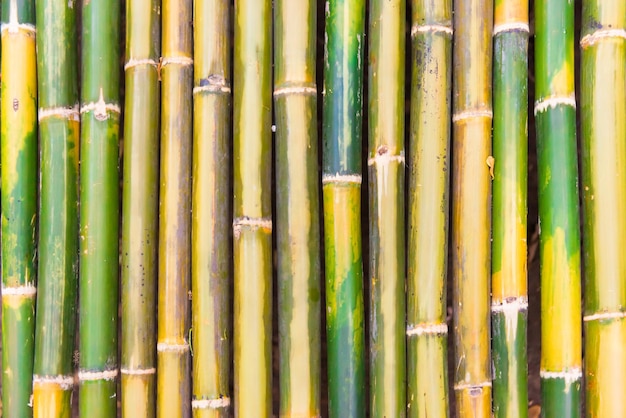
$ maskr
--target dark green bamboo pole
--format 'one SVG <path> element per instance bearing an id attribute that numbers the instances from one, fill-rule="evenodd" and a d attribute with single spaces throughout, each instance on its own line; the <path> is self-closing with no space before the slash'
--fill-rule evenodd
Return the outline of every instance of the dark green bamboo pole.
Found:
<path id="1" fill-rule="evenodd" d="M 448 418 L 449 406 L 447 354 L 448 328 L 446 321 L 446 300 L 449 174 L 452 54 L 452 0 L 433 2 L 429 0 L 414 0 L 412 4 L 412 64 L 410 134 L 409 221 L 408 232 L 407 329 L 407 406 L 408 416 L 416 418 L 437 417 Z"/>
<path id="2" fill-rule="evenodd" d="M 370 392 L 370 414 L 374 417 L 406 417 L 406 348 L 405 332 L 406 326 L 405 295 L 405 222 L 404 197 L 405 175 L 404 140 L 405 32 L 406 5 L 404 0 L 369 0 L 369 104 L 368 108 L 369 132 L 368 168 L 369 172 L 369 267 L 371 280 L 370 287 Z"/>
<path id="3" fill-rule="evenodd" d="M 536 32 L 535 49 L 535 113 L 537 140 L 541 270 L 542 351 L 541 356 L 542 412 L 545 416 L 580 417 L 580 391 L 582 374 L 580 276 L 580 243 L 577 174 L 577 168 L 574 79 L 574 4 L 568 0 L 536 0 L 535 5 Z"/>
<path id="4" fill-rule="evenodd" d="M 582 186 L 584 214 L 585 296 L 585 357 L 586 417 L 609 417 L 626 416 L 626 405 L 620 401 L 626 393 L 626 363 L 623 353 L 626 342 L 626 259 L 621 251 L 626 245 L 626 124 L 626 2 L 618 0 L 583 0 L 581 40 L 580 45 L 582 54 L 581 67 Z"/>
<path id="5" fill-rule="evenodd" d="M 271 351 L 272 267 L 271 159 L 271 120 L 272 98 L 271 92 L 272 28 L 271 0 L 240 0 L 235 5 L 234 86 L 234 206 L 233 212 L 234 258 L 234 357 L 235 417 L 270 417 L 272 412 Z"/>
<path id="6" fill-rule="evenodd" d="M 157 65 L 160 54 L 160 0 L 126 0 L 126 41 L 123 182 L 122 212 L 121 271 L 121 412 L 123 418 L 154 418 L 156 411 L 156 319 L 154 314 L 156 309 L 157 254 L 158 244 L 159 136 L 160 97 Z"/>
<path id="7" fill-rule="evenodd" d="M 158 288 L 157 383 L 157 416 L 161 418 L 189 417 L 191 413 L 190 360 L 189 331 L 190 327 L 190 303 L 189 299 L 191 268 L 191 191 L 193 84 L 193 34 L 192 23 L 193 5 L 191 0 L 163 0 L 162 12 L 161 109 L 160 202 L 159 211 Z"/>
<path id="8" fill-rule="evenodd" d="M 361 0 L 329 0 L 326 4 L 323 122 L 323 188 L 327 331 L 329 410 L 330 417 L 364 417 L 366 407 L 365 380 L 365 353 L 362 249 L 361 232 L 361 194 L 362 172 L 361 161 L 362 141 L 361 137 L 363 106 L 362 86 L 363 80 L 365 2 Z"/>
<path id="9" fill-rule="evenodd" d="M 74 382 L 73 367 L 74 336 L 78 277 L 78 195 L 79 129 L 77 43 L 74 3 L 64 0 L 36 0 L 37 41 L 38 111 L 40 146 L 40 183 L 37 310 L 35 336 L 35 354 L 33 375 L 34 417 L 71 417 L 71 393 Z"/>
<path id="10" fill-rule="evenodd" d="M 496 418 L 526 417 L 528 413 L 527 365 L 526 342 L 528 305 L 527 286 L 527 153 L 528 91 L 527 87 L 528 43 L 528 0 L 496 0 L 494 14 L 494 69 L 493 73 L 494 91 L 493 155 L 495 160 L 493 186 L 492 280 L 492 354 L 494 371 L 493 390 L 493 411 Z"/>
<path id="11" fill-rule="evenodd" d="M 13 0 L 2 3 L 2 48 L 5 52 L 5 58 L 2 62 L 2 96 L 0 108 L 2 185 L 1 189 L 2 211 L 2 410 L 4 417 L 32 417 L 31 395 L 34 348 L 36 277 L 35 268 L 38 176 L 37 115 L 37 91 L 35 23 L 35 0 Z"/>
<path id="12" fill-rule="evenodd" d="M 454 386 L 456 394 L 456 413 L 457 417 L 487 417 L 491 415 L 491 385 L 490 320 L 490 232 L 491 182 L 490 171 L 493 167 L 493 157 L 490 157 L 492 112 L 491 103 L 491 77 L 493 4 L 492 0 L 454 0 L 454 35 L 453 131 L 452 230 L 452 259 L 454 279 L 453 296 L 455 360 Z"/>
<path id="13" fill-rule="evenodd" d="M 278 250 L 278 303 L 280 366 L 280 417 L 321 417 L 320 341 L 321 289 L 319 195 L 316 65 L 316 33 L 317 11 L 315 1 L 278 0 L 274 6 L 275 38 L 274 63 L 274 100 L 276 119 L 277 246 Z"/>
<path id="14" fill-rule="evenodd" d="M 194 417 L 228 417 L 232 415 L 231 398 L 229 386 L 232 342 L 231 273 L 232 248 L 231 233 L 230 167 L 231 110 L 230 37 L 231 27 L 230 2 L 219 0 L 195 0 L 194 5 L 194 108 L 192 210 L 192 302 L 193 392 L 192 407 Z"/>

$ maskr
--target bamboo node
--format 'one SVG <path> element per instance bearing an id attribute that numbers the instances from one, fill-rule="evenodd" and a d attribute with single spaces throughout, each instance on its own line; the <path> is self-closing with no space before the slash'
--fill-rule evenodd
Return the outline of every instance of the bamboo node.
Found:
<path id="1" fill-rule="evenodd" d="M 617 319 L 622 319 L 626 317 L 626 312 L 618 311 L 613 312 L 602 312 L 584 316 L 583 320 L 584 322 L 597 321 Z"/>
<path id="2" fill-rule="evenodd" d="M 2 33 L 6 31 L 13 34 L 17 33 L 21 30 L 29 33 L 30 34 L 36 34 L 36 28 L 33 24 L 21 23 L 11 21 L 11 22 L 0 25 L 0 32 Z"/>
<path id="3" fill-rule="evenodd" d="M 477 109 L 470 109 L 455 113 L 452 118 L 452 122 L 457 122 L 462 121 L 467 119 L 478 118 L 482 117 L 492 119 L 493 117 L 493 113 L 491 109 L 485 108 L 479 108 Z"/>
<path id="4" fill-rule="evenodd" d="M 562 371 L 554 371 L 540 370 L 540 375 L 541 379 L 563 379 L 567 385 L 574 383 L 582 379 L 582 370 L 579 368 L 572 368 Z"/>
<path id="5" fill-rule="evenodd" d="M 500 33 L 511 32 L 517 32 L 530 33 L 529 25 L 528 22 L 523 22 L 510 22 L 499 24 L 494 25 L 492 33 L 494 37 Z"/>
<path id="6" fill-rule="evenodd" d="M 3 297 L 6 296 L 15 296 L 34 297 L 37 292 L 37 287 L 31 284 L 26 284 L 22 286 L 8 287 L 2 287 L 1 292 Z"/>
<path id="7" fill-rule="evenodd" d="M 483 388 L 488 387 L 492 387 L 492 381 L 486 381 L 479 383 L 459 383 L 454 385 L 454 390 L 457 391 L 469 390 L 471 396 L 476 396 L 482 393 Z"/>
<path id="8" fill-rule="evenodd" d="M 74 377 L 66 375 L 48 376 L 33 375 L 33 387 L 39 385 L 46 385 L 50 384 L 59 386 L 61 390 L 70 390 L 74 385 Z"/>
<path id="9" fill-rule="evenodd" d="M 130 58 L 126 63 L 124 67 L 125 71 L 129 69 L 130 68 L 142 65 L 154 66 L 155 68 L 158 67 L 158 63 L 155 60 L 151 59 L 138 59 Z"/>
<path id="10" fill-rule="evenodd" d="M 180 344 L 175 344 L 161 342 L 157 344 L 157 351 L 160 352 L 176 352 L 181 353 L 190 351 L 189 350 L 189 345 L 188 343 Z"/>
<path id="11" fill-rule="evenodd" d="M 435 33 L 442 33 L 446 35 L 453 36 L 453 28 L 451 24 L 447 25 L 434 24 L 430 25 L 424 25 L 414 24 L 411 29 L 411 36 L 412 38 L 416 36 L 421 33 L 428 33 L 426 32 Z"/>
<path id="12" fill-rule="evenodd" d="M 397 162 L 401 164 L 405 164 L 405 159 L 403 151 L 398 155 L 394 155 L 390 154 L 386 146 L 382 146 L 378 148 L 378 149 L 374 157 L 369 158 L 367 162 L 368 166 L 381 165 L 385 166 L 392 162 Z"/>
<path id="13" fill-rule="evenodd" d="M 121 374 L 126 375 L 133 375 L 137 376 L 148 375 L 152 375 L 156 373 L 156 369 L 154 368 L 143 369 L 139 368 L 133 369 L 121 368 L 120 370 Z"/>
<path id="14" fill-rule="evenodd" d="M 117 377 L 118 373 L 118 369 L 109 369 L 111 370 L 95 371 L 79 371 L 78 375 L 79 381 L 83 382 L 84 381 L 93 381 L 104 380 L 108 381 L 113 380 Z"/>
<path id="15" fill-rule="evenodd" d="M 283 87 L 279 87 L 274 90 L 273 95 L 275 98 L 280 96 L 291 95 L 308 95 L 317 96 L 318 91 L 316 85 L 304 84 L 302 85 L 288 85 Z"/>
<path id="16" fill-rule="evenodd" d="M 322 177 L 322 184 L 352 183 L 362 184 L 362 176 L 357 174 L 342 174 L 336 173 L 338 174 L 324 174 Z"/>
<path id="17" fill-rule="evenodd" d="M 407 325 L 406 335 L 410 337 L 411 336 L 434 335 L 448 335 L 448 325 L 445 323 L 423 323 L 415 325 L 411 324 Z"/>
<path id="18" fill-rule="evenodd" d="M 243 228 L 246 227 L 250 229 L 263 229 L 269 232 L 273 231 L 272 230 L 272 218 L 252 218 L 244 216 L 244 217 L 235 218 L 233 221 L 233 233 L 235 238 L 239 237 Z"/>
<path id="19" fill-rule="evenodd" d="M 535 102 L 534 111 L 535 116 L 539 113 L 543 112 L 549 109 L 553 109 L 560 105 L 569 106 L 576 108 L 576 99 L 574 94 L 566 96 L 558 96 L 558 95 L 546 97 Z"/>
<path id="20" fill-rule="evenodd" d="M 193 59 L 189 57 L 183 56 L 174 56 L 170 57 L 162 57 L 161 60 L 161 68 L 166 66 L 169 65 L 175 65 L 188 66 L 193 65 Z"/>
<path id="21" fill-rule="evenodd" d="M 225 396 L 220 397 L 215 399 L 196 399 L 192 400 L 192 409 L 214 409 L 225 408 L 230 406 L 231 402 L 230 398 Z"/>
<path id="22" fill-rule="evenodd" d="M 98 121 L 106 121 L 109 117 L 109 112 L 120 114 L 121 112 L 119 105 L 115 103 L 105 103 L 103 95 L 103 90 L 104 89 L 100 88 L 99 97 L 98 101 L 94 103 L 93 102 L 82 105 L 80 111 L 81 114 L 87 113 L 93 110 L 94 116 Z"/>
<path id="23" fill-rule="evenodd" d="M 40 122 L 44 119 L 50 117 L 55 117 L 62 118 L 74 121 L 80 121 L 79 105 L 76 105 L 72 107 L 65 107 L 43 108 L 39 108 L 38 113 L 38 121 Z"/>
<path id="24" fill-rule="evenodd" d="M 515 313 L 521 311 L 526 311 L 528 308 L 528 300 L 526 296 L 521 296 L 519 297 L 507 298 L 503 300 L 499 301 L 494 301 L 491 306 L 492 313 L 506 312 L 507 313 Z"/>
<path id="25" fill-rule="evenodd" d="M 202 92 L 231 94 L 231 88 L 229 84 L 225 78 L 220 75 L 214 74 L 200 80 L 199 85 L 193 88 L 193 93 L 194 95 Z"/>
<path id="26" fill-rule="evenodd" d="M 580 47 L 584 49 L 588 47 L 593 45 L 602 39 L 611 38 L 621 38 L 626 39 L 626 29 L 601 29 L 589 34 L 583 36 L 580 41 Z"/>

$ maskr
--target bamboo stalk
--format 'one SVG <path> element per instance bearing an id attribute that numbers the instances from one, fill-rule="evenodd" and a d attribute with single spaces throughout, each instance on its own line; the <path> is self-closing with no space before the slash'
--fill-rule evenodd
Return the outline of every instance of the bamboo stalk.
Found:
<path id="1" fill-rule="evenodd" d="M 574 80 L 574 3 L 564 0 L 537 0 L 535 4 L 536 32 L 535 50 L 536 98 L 534 113 L 536 118 L 539 198 L 541 274 L 542 349 L 541 356 L 542 412 L 545 416 L 576 417 L 580 415 L 581 355 L 580 242 L 578 199 Z"/>
<path id="2" fill-rule="evenodd" d="M 489 417 L 491 413 L 491 380 L 490 327 L 485 325 L 490 323 L 490 191 L 490 169 L 494 168 L 491 154 L 491 93 L 492 33 L 493 5 L 492 0 L 455 0 L 454 19 L 455 32 L 453 52 L 454 71 L 453 137 L 452 224 L 452 259 L 454 279 L 453 297 L 455 349 L 455 366 L 454 387 L 456 394 L 456 413 L 458 417 L 473 416 Z"/>
<path id="3" fill-rule="evenodd" d="M 229 38 L 231 27 L 230 2 L 215 0 L 195 0 L 194 5 L 194 112 L 192 196 L 192 298 L 193 388 L 192 408 L 194 417 L 228 417 L 232 415 L 230 390 L 229 386 L 232 342 L 230 297 L 231 293 L 231 262 L 232 258 L 230 188 L 230 131 L 231 127 L 230 46 Z"/>
<path id="4" fill-rule="evenodd" d="M 161 100 L 161 142 L 158 271 L 157 404 L 157 416 L 164 418 L 191 416 L 190 348 L 188 338 L 190 323 L 190 305 L 189 300 L 191 265 L 191 177 L 193 63 L 192 54 L 192 0 L 164 0 L 162 6 L 162 44 L 161 77 L 162 81 Z"/>
<path id="5" fill-rule="evenodd" d="M 527 278 L 527 149 L 528 143 L 527 132 L 528 118 L 527 59 L 529 29 L 527 0 L 501 0 L 496 3 L 494 13 L 494 108 L 493 153 L 496 164 L 494 168 L 493 191 L 492 276 L 492 340 L 494 376 L 493 385 L 493 409 L 495 417 L 528 417 L 527 365 L 526 342 L 528 307 Z"/>
<path id="6" fill-rule="evenodd" d="M 310 0 L 299 1 L 279 0 L 274 7 L 274 37 L 276 44 L 274 52 L 274 100 L 276 119 L 277 251 L 278 259 L 278 308 L 280 364 L 280 417 L 321 417 L 320 357 L 321 341 L 320 337 L 321 289 L 319 198 L 316 62 L 316 30 L 317 12 L 315 2 Z"/>
<path id="7" fill-rule="evenodd" d="M 404 135 L 405 37 L 406 4 L 404 0 L 370 0 L 369 7 L 369 138 L 368 166 L 369 174 L 369 269 L 371 278 L 370 291 L 371 308 L 370 313 L 370 414 L 375 417 L 406 417 L 406 356 L 405 325 L 406 321 L 405 300 L 405 222 L 404 197 L 405 175 Z"/>
<path id="8" fill-rule="evenodd" d="M 585 246 L 585 310 L 584 314 L 585 336 L 586 415 L 592 417 L 626 416 L 626 405 L 613 401 L 623 398 L 626 388 L 626 362 L 621 351 L 626 345 L 626 323 L 624 311 L 626 304 L 626 262 L 620 249 L 626 247 L 626 220 L 623 215 L 626 210 L 626 3 L 618 0 L 585 0 L 583 4 L 580 48 L 582 53 L 581 72 L 582 174 Z"/>
<path id="9" fill-rule="evenodd" d="M 426 0 L 414 0 L 412 4 L 412 27 L 411 31 L 413 64 L 411 85 L 410 158 L 409 197 L 407 309 L 407 409 L 409 417 L 449 417 L 449 409 L 447 353 L 448 327 L 446 321 L 446 297 L 449 173 L 449 161 L 452 57 L 452 0 L 433 2 Z"/>
<path id="10" fill-rule="evenodd" d="M 365 415 L 365 359 L 363 281 L 361 226 L 361 153 L 362 141 L 361 137 L 363 104 L 362 87 L 363 80 L 362 69 L 364 42 L 365 1 L 361 0 L 330 0 L 326 3 L 325 52 L 324 63 L 323 142 L 323 189 L 327 334 L 329 407 L 330 417 L 360 417 Z"/>
<path id="11" fill-rule="evenodd" d="M 35 4 L 33 0 L 13 0 L 2 7 L 2 49 L 5 53 L 5 59 L 2 63 L 2 96 L 0 108 L 2 185 L 1 189 L 2 211 L 2 402 L 4 417 L 32 417 L 32 408 L 29 404 L 32 391 L 32 379 L 34 348 L 36 277 L 35 257 L 36 251 L 36 223 L 38 182 L 37 105 L 36 43 L 35 36 Z"/>
<path id="12" fill-rule="evenodd" d="M 38 288 L 35 336 L 35 354 L 33 374 L 33 409 L 35 417 L 71 417 L 71 391 L 74 383 L 72 357 L 73 353 L 78 272 L 78 187 L 79 133 L 77 43 L 74 5 L 64 0 L 36 0 L 37 40 L 38 110 L 40 146 L 40 187 Z"/>
<path id="13" fill-rule="evenodd" d="M 272 29 L 271 0 L 240 0 L 235 5 L 234 82 L 235 87 L 234 102 L 234 211 L 233 215 L 234 255 L 234 359 L 235 417 L 270 417 L 272 408 L 271 360 L 272 262 L 271 161 L 271 64 L 272 52 L 271 41 Z"/>
<path id="14" fill-rule="evenodd" d="M 124 418 L 154 417 L 156 412 L 156 344 L 155 340 L 156 322 L 156 294 L 158 233 L 159 141 L 159 115 L 160 101 L 157 63 L 160 55 L 160 0 L 126 0 L 126 41 L 124 139 L 122 218 L 121 267 L 121 413 Z"/>

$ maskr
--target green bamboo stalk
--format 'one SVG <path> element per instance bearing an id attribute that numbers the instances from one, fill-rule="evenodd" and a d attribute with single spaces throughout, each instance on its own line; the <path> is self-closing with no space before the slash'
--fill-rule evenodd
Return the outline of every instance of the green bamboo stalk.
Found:
<path id="1" fill-rule="evenodd" d="M 234 258 L 234 361 L 235 417 L 270 417 L 272 408 L 271 362 L 272 258 L 271 167 L 271 116 L 272 100 L 271 91 L 272 29 L 271 0 L 239 0 L 235 5 L 234 83 L 236 87 L 234 97 L 234 208 L 233 212 Z"/>
<path id="2" fill-rule="evenodd" d="M 408 416 L 415 418 L 438 417 L 449 418 L 449 407 L 447 352 L 448 330 L 446 322 L 446 303 L 449 167 L 452 54 L 452 0 L 433 2 L 429 0 L 414 0 L 412 4 L 412 27 L 411 31 L 413 64 L 411 86 L 410 159 L 409 196 L 407 311 L 407 406 Z"/>
<path id="3" fill-rule="evenodd" d="M 536 100 L 534 109 L 537 133 L 537 142 L 540 236 L 541 276 L 542 348 L 541 357 L 542 413 L 546 416 L 575 417 L 580 416 L 581 356 L 580 245 L 578 198 L 574 79 L 574 4 L 567 0 L 536 0 L 535 5 L 536 32 L 535 49 Z"/>
<path id="4" fill-rule="evenodd" d="M 317 17 L 316 2 L 309 0 L 295 2 L 291 0 L 280 0 L 275 3 L 274 13 L 276 46 L 274 52 L 274 100 L 276 119 L 276 148 L 278 291 L 279 344 L 280 356 L 280 417 L 321 417 L 320 357 L 321 341 L 320 337 L 321 291 L 319 196 L 316 63 L 316 25 Z"/>
<path id="5" fill-rule="evenodd" d="M 624 309 L 626 305 L 626 260 L 620 250 L 626 246 L 626 220 L 623 215 L 626 211 L 626 2 L 618 0 L 583 0 L 581 40 L 580 45 L 582 54 L 581 67 L 582 182 L 584 217 L 585 309 L 584 315 L 585 335 L 586 416 L 593 417 L 626 416 L 626 404 L 615 400 L 622 399 L 626 386 L 626 363 L 620 350 L 626 347 L 626 323 Z"/>
<path id="6" fill-rule="evenodd" d="M 120 2 L 105 0 L 91 0 L 84 3 L 82 11 L 81 86 L 80 240 L 79 325 L 80 345 L 79 396 L 79 417 L 115 417 L 117 410 L 116 394 L 118 367 L 117 358 L 119 203 L 119 172 L 118 168 L 120 108 L 119 99 L 119 32 Z"/>
<path id="7" fill-rule="evenodd" d="M 40 194 L 37 309 L 35 335 L 35 354 L 33 375 L 34 417 L 71 417 L 71 393 L 74 382 L 73 373 L 73 354 L 78 272 L 78 194 L 79 130 L 77 44 L 74 3 L 63 0 L 36 0 L 37 40 L 38 110 L 40 146 Z"/>
<path id="8" fill-rule="evenodd" d="M 370 414 L 374 417 L 406 417 L 406 354 L 405 325 L 406 321 L 405 300 L 405 223 L 404 197 L 405 175 L 404 140 L 405 32 L 406 6 L 405 0 L 369 0 L 369 69 L 368 73 L 369 93 L 369 149 L 368 153 L 369 187 L 369 268 L 371 280 L 370 289 L 371 308 L 370 313 Z"/>
<path id="9" fill-rule="evenodd" d="M 494 91 L 493 153 L 495 161 L 493 185 L 492 281 L 492 351 L 494 372 L 493 389 L 493 411 L 496 418 L 525 418 L 528 414 L 527 364 L 526 343 L 528 305 L 527 284 L 527 153 L 528 91 L 527 87 L 528 43 L 528 0 L 496 0 L 494 14 L 494 69 L 493 73 Z"/>
<path id="10" fill-rule="evenodd" d="M 230 294 L 231 290 L 231 264 L 232 256 L 230 196 L 231 191 L 230 162 L 230 113 L 231 109 L 230 66 L 230 33 L 231 29 L 230 2 L 219 0 L 195 0 L 194 5 L 194 114 L 193 155 L 191 271 L 192 277 L 192 298 L 193 394 L 192 405 L 194 417 L 228 417 L 232 415 L 229 385 L 232 343 Z"/>
<path id="11" fill-rule="evenodd" d="M 126 0 L 126 41 L 124 139 L 122 216 L 121 269 L 121 409 L 122 417 L 129 418 L 141 417 L 150 418 L 155 417 L 156 367 L 155 319 L 157 265 L 159 161 L 159 115 L 160 101 L 157 63 L 160 55 L 160 0 Z"/>
<path id="12" fill-rule="evenodd" d="M 35 4 L 33 0 L 14 0 L 2 3 L 2 48 L 10 59 L 2 60 L 2 96 L 0 108 L 2 185 L 1 189 L 2 211 L 2 402 L 5 417 L 32 417 L 31 395 L 34 347 L 36 280 L 35 261 L 38 176 L 37 163 L 38 154 L 37 137 L 37 92 L 35 22 Z"/>
<path id="13" fill-rule="evenodd" d="M 455 31 L 453 52 L 454 71 L 453 135 L 452 224 L 453 303 L 454 319 L 455 356 L 454 388 L 456 393 L 456 417 L 487 417 L 491 415 L 491 380 L 490 327 L 485 325 L 490 323 L 490 229 L 491 183 L 490 172 L 493 168 L 493 159 L 490 155 L 491 149 L 491 124 L 492 120 L 491 91 L 493 0 L 454 0 L 454 23 Z"/>
<path id="14" fill-rule="evenodd" d="M 162 81 L 161 100 L 161 143 L 159 227 L 157 373 L 157 416 L 162 418 L 187 417 L 191 416 L 190 359 L 190 348 L 188 338 L 190 330 L 190 304 L 189 299 L 191 268 L 191 192 L 193 81 L 193 59 L 192 0 L 163 0 L 162 13 L 162 46 L 161 77 Z"/>
<path id="15" fill-rule="evenodd" d="M 327 334 L 329 407 L 330 417 L 365 417 L 365 360 L 363 278 L 361 228 L 361 153 L 362 141 L 361 137 L 363 104 L 362 88 L 363 80 L 362 68 L 364 43 L 365 0 L 329 0 L 326 4 L 325 52 L 324 63 L 323 142 L 323 188 Z"/>

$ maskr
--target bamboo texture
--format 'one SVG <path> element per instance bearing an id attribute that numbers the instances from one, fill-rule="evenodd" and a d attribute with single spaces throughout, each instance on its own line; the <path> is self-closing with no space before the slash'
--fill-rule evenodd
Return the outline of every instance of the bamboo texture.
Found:
<path id="1" fill-rule="evenodd" d="M 494 373 L 493 386 L 493 411 L 496 418 L 525 418 L 528 414 L 528 388 L 526 343 L 528 308 L 527 275 L 527 181 L 528 75 L 528 0 L 496 0 L 494 12 L 494 66 L 493 75 L 494 91 L 493 154 L 495 162 L 493 184 L 492 280 L 492 353 Z"/>
<path id="2" fill-rule="evenodd" d="M 369 176 L 369 222 L 370 318 L 369 354 L 370 370 L 370 415 L 376 417 L 406 417 L 406 343 L 405 278 L 406 274 L 405 249 L 405 206 L 404 199 L 405 169 L 404 140 L 405 34 L 406 4 L 404 0 L 370 0 L 369 5 L 369 61 L 368 72 L 369 94 L 368 118 L 369 122 L 368 164 Z"/>
<path id="3" fill-rule="evenodd" d="M 71 417 L 71 394 L 74 383 L 73 366 L 74 333 L 75 329 L 78 276 L 79 225 L 78 220 L 79 127 L 77 46 L 76 21 L 76 7 L 64 0 L 36 0 L 38 98 L 38 112 L 40 147 L 40 201 L 39 222 L 37 311 L 35 327 L 35 354 L 33 370 L 33 412 L 35 417 Z"/>
<path id="4" fill-rule="evenodd" d="M 160 56 L 160 0 L 126 0 L 126 40 L 125 89 L 123 161 L 121 249 L 121 349 L 120 353 L 121 393 L 121 413 L 123 418 L 153 418 L 156 413 L 156 319 L 154 314 L 156 310 L 159 168 L 159 122 L 160 96 L 157 64 Z"/>
<path id="5" fill-rule="evenodd" d="M 319 198 L 316 62 L 316 27 L 317 17 L 316 2 L 311 0 L 296 2 L 289 0 L 278 0 L 274 6 L 274 72 L 274 99 L 276 126 L 276 231 L 278 267 L 278 307 L 279 335 L 280 417 L 321 417 L 321 365 L 320 361 L 321 341 L 320 333 L 321 293 Z"/>
<path id="6" fill-rule="evenodd" d="M 235 5 L 234 83 L 235 87 L 234 96 L 234 206 L 233 210 L 234 262 L 234 376 L 235 417 L 270 417 L 272 409 L 272 383 L 271 379 L 272 349 L 271 333 L 272 291 L 272 220 L 271 197 L 271 125 L 272 103 L 271 83 L 272 39 L 272 9 L 270 0 L 239 0 Z"/>
<path id="7" fill-rule="evenodd" d="M 192 183 L 192 313 L 193 381 L 192 408 L 194 417 L 228 417 L 232 415 L 229 385 L 232 347 L 231 314 L 231 263 L 232 256 L 230 188 L 231 184 L 230 123 L 231 114 L 230 33 L 231 28 L 230 1 L 196 0 L 194 4 L 194 117 Z"/>
<path id="8" fill-rule="evenodd" d="M 190 348 L 189 343 L 190 321 L 190 308 L 189 293 L 191 289 L 191 192 L 193 84 L 193 55 L 192 0 L 163 0 L 162 9 L 161 110 L 160 202 L 159 211 L 157 354 L 157 416 L 162 418 L 187 417 L 191 416 Z"/>
<path id="9" fill-rule="evenodd" d="M 29 405 L 32 392 L 32 380 L 34 349 L 35 308 L 36 286 L 36 237 L 38 174 L 37 107 L 37 89 L 35 24 L 35 4 L 33 0 L 13 1 L 2 4 L 2 49 L 9 58 L 2 61 L 2 100 L 0 105 L 2 185 L 1 189 L 2 219 L 2 402 L 4 417 L 32 417 L 32 409 Z"/>
<path id="10" fill-rule="evenodd" d="M 426 0 L 413 0 L 412 5 L 411 31 L 412 47 L 411 108 L 410 121 L 410 148 L 408 242 L 407 315 L 407 416 L 415 418 L 438 417 L 449 418 L 448 368 L 447 363 L 448 327 L 446 321 L 446 293 L 449 214 L 449 163 L 452 59 L 452 0 L 433 2 Z"/>
<path id="11" fill-rule="evenodd" d="M 490 323 L 490 226 L 491 186 L 490 169 L 494 168 L 491 154 L 491 124 L 492 120 L 491 91 L 492 38 L 493 6 L 492 0 L 455 0 L 454 19 L 453 78 L 453 140 L 452 223 L 453 307 L 455 354 L 454 388 L 456 393 L 456 417 L 488 417 L 491 413 L 491 380 L 490 327 L 485 325 Z"/>
<path id="12" fill-rule="evenodd" d="M 626 323 L 624 311 L 626 304 L 626 262 L 620 250 L 626 246 L 626 131 L 626 3 L 618 0 L 585 0 L 582 5 L 581 56 L 581 153 L 584 232 L 585 300 L 584 315 L 585 355 L 586 417 L 626 416 L 626 406 L 620 401 L 626 394 L 626 362 L 621 351 L 626 345 Z"/>
<path id="13" fill-rule="evenodd" d="M 361 0 L 329 0 L 326 5 L 323 108 L 323 170 L 322 175 L 323 193 L 326 299 L 329 417 L 365 417 L 365 350 L 362 249 L 361 228 L 361 194 L 362 172 L 361 162 L 363 99 L 363 76 L 362 72 L 364 56 L 365 2 Z"/>

